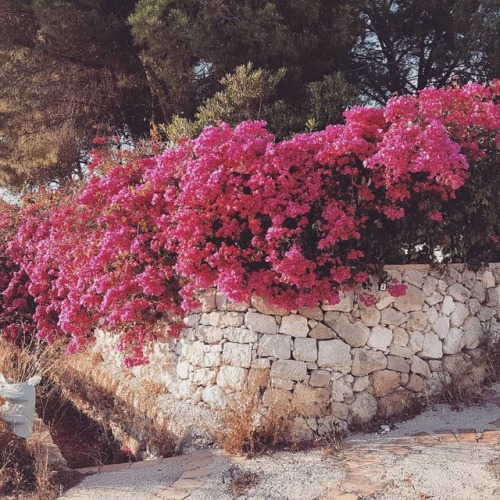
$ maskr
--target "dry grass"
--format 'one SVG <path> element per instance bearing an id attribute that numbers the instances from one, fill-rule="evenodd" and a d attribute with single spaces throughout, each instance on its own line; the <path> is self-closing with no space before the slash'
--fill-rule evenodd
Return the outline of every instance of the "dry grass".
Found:
<path id="1" fill-rule="evenodd" d="M 259 483 L 259 476 L 255 473 L 247 471 L 241 471 L 238 467 L 234 466 L 229 469 L 228 473 L 230 477 L 230 484 L 229 489 L 233 496 L 237 498 L 244 495 Z"/>

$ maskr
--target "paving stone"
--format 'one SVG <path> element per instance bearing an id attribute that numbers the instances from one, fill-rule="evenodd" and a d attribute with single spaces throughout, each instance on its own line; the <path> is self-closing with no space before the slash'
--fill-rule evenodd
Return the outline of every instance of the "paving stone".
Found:
<path id="1" fill-rule="evenodd" d="M 454 433 L 447 429 L 442 429 L 444 430 L 435 430 L 432 434 L 437 436 L 437 437 L 442 443 L 449 444 L 457 443 L 458 441 L 456 436 Z"/>
<path id="2" fill-rule="evenodd" d="M 500 430 L 483 430 L 482 434 L 478 440 L 479 443 L 488 444 L 500 444 Z"/>
<path id="3" fill-rule="evenodd" d="M 325 496 L 324 497 L 325 500 L 357 500 L 359 499 L 358 495 L 357 495 L 353 493 L 348 493 L 342 490 L 338 489 L 331 489 L 333 490 L 328 490 Z"/>
<path id="4" fill-rule="evenodd" d="M 184 471 L 180 477 L 180 479 L 191 479 L 204 478 L 210 475 L 211 471 L 206 468 L 195 468 L 195 469 Z"/>
<path id="5" fill-rule="evenodd" d="M 171 487 L 160 492 L 153 498 L 157 498 L 167 500 L 183 500 L 188 497 L 191 493 L 191 491 L 184 491 Z"/>
<path id="6" fill-rule="evenodd" d="M 478 437 L 479 437 L 475 429 L 457 429 L 457 438 L 459 442 L 471 443 L 475 443 L 478 441 Z"/>

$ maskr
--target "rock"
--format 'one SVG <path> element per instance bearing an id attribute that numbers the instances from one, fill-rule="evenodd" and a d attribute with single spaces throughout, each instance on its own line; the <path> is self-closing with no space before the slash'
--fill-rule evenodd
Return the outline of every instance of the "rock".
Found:
<path id="1" fill-rule="evenodd" d="M 483 283 L 486 288 L 491 288 L 495 287 L 495 279 L 494 275 L 490 270 L 486 270 L 483 274 L 482 279 Z"/>
<path id="2" fill-rule="evenodd" d="M 369 327 L 373 327 L 379 325 L 381 317 L 381 313 L 377 308 L 373 307 L 365 308 L 360 310 L 360 316 L 361 320 L 365 326 Z"/>
<path id="3" fill-rule="evenodd" d="M 354 400 L 349 409 L 349 419 L 350 423 L 361 424 L 371 421 L 377 413 L 377 402 L 374 396 L 373 396 L 367 392 L 358 392 L 356 395 Z"/>
<path id="4" fill-rule="evenodd" d="M 399 328 L 394 328 L 393 333 L 393 344 L 399 346 L 406 346 L 408 345 L 409 337 L 407 332 L 405 329 L 398 327 Z"/>
<path id="5" fill-rule="evenodd" d="M 356 377 L 353 384 L 353 392 L 358 392 L 365 391 L 370 385 L 370 381 L 369 376 L 364 376 L 362 377 Z"/>
<path id="6" fill-rule="evenodd" d="M 331 389 L 330 393 L 333 401 L 340 402 L 344 402 L 345 399 L 353 396 L 353 393 L 351 384 L 347 377 L 344 376 L 332 382 Z"/>
<path id="7" fill-rule="evenodd" d="M 353 293 L 342 293 L 339 295 L 340 301 L 338 304 L 333 305 L 329 304 L 322 304 L 321 306 L 324 311 L 332 311 L 349 312 L 353 310 L 353 303 L 354 305 L 353 297 Z"/>
<path id="8" fill-rule="evenodd" d="M 405 346 L 391 345 L 389 349 L 390 354 L 396 356 L 406 358 L 411 358 L 413 353 L 411 349 L 411 348 Z M 422 341 L 423 343 L 423 339 L 422 337 Z"/>
<path id="9" fill-rule="evenodd" d="M 309 327 L 306 317 L 295 314 L 291 314 L 282 318 L 281 323 L 279 330 L 279 333 L 287 334 L 296 337 L 306 337 L 309 331 Z"/>
<path id="10" fill-rule="evenodd" d="M 206 367 L 216 367 L 221 366 L 222 362 L 222 353 L 220 352 L 207 352 L 204 356 L 204 361 L 203 366 Z"/>
<path id="11" fill-rule="evenodd" d="M 267 368 L 252 368 L 249 372 L 247 380 L 247 386 L 251 392 L 255 392 L 262 388 L 266 388 L 269 384 L 270 374 L 270 370 Z"/>
<path id="12" fill-rule="evenodd" d="M 312 388 L 302 384 L 297 384 L 293 392 L 292 399 L 292 408 L 299 414 L 305 417 L 320 417 L 326 415 L 329 402 L 329 390 L 322 388 Z"/>
<path id="13" fill-rule="evenodd" d="M 272 316 L 262 314 L 253 312 L 247 312 L 245 316 L 245 325 L 251 330 L 258 333 L 275 334 L 278 332 L 278 326 L 274 317 Z"/>
<path id="14" fill-rule="evenodd" d="M 259 340 L 257 352 L 257 356 L 269 357 L 273 357 L 281 359 L 290 359 L 291 353 L 292 337 L 288 335 L 280 335 L 264 334 Z"/>
<path id="15" fill-rule="evenodd" d="M 451 328 L 447 336 L 444 340 L 443 345 L 443 354 L 455 354 L 461 351 L 465 344 L 465 335 L 462 329 L 455 328 Z"/>
<path id="16" fill-rule="evenodd" d="M 405 389 L 401 389 L 386 396 L 379 399 L 378 402 L 378 413 L 384 418 L 389 418 L 395 415 L 402 414 L 406 410 L 411 407 L 414 401 L 414 393 Z"/>
<path id="17" fill-rule="evenodd" d="M 387 368 L 389 370 L 390 370 L 403 373 L 409 373 L 410 369 L 410 367 L 408 363 L 404 358 L 396 356 L 390 355 L 386 357 L 388 361 Z"/>
<path id="18" fill-rule="evenodd" d="M 317 342 L 315 339 L 307 338 L 297 338 L 294 340 L 294 344 L 293 355 L 294 359 L 301 361 L 314 362 L 318 359 L 318 353 Z"/>
<path id="19" fill-rule="evenodd" d="M 480 310 L 481 306 L 481 305 L 477 299 L 470 299 L 467 304 L 471 315 L 476 315 L 479 310 Z"/>
<path id="20" fill-rule="evenodd" d="M 438 336 L 432 333 L 429 333 L 424 336 L 422 350 L 419 355 L 423 358 L 440 359 L 443 355 L 442 343 Z"/>
<path id="21" fill-rule="evenodd" d="M 403 272 L 403 281 L 410 284 L 415 286 L 416 287 L 421 288 L 424 281 L 424 273 L 418 270 L 412 269 L 410 269 Z"/>
<path id="22" fill-rule="evenodd" d="M 423 347 L 424 335 L 420 332 L 416 331 L 418 332 L 411 332 L 409 338 L 409 343 L 408 345 L 410 349 L 411 349 L 413 353 L 416 353 L 421 351 Z"/>
<path id="23" fill-rule="evenodd" d="M 463 326 L 465 337 L 465 349 L 473 349 L 477 348 L 480 344 L 481 339 L 483 335 L 483 330 L 479 319 L 471 316 L 466 319 Z"/>
<path id="24" fill-rule="evenodd" d="M 294 382 L 291 380 L 287 380 L 279 378 L 272 378 L 271 381 L 271 386 L 274 388 L 287 390 L 291 391 L 292 390 L 294 386 Z"/>
<path id="25" fill-rule="evenodd" d="M 319 307 L 310 308 L 308 307 L 303 307 L 299 309 L 299 314 L 306 317 L 306 318 L 321 321 L 323 320 L 323 312 L 321 308 Z"/>
<path id="26" fill-rule="evenodd" d="M 263 369 L 270 368 L 271 364 L 271 360 L 266 358 L 257 358 L 252 360 L 251 368 L 259 369 Z"/>
<path id="27" fill-rule="evenodd" d="M 350 346 L 341 340 L 337 339 L 334 340 L 318 341 L 318 358 L 317 362 L 319 367 L 332 369 L 343 373 L 347 373 L 350 371 L 352 364 L 352 360 L 350 352 L 351 348 Z"/>
<path id="28" fill-rule="evenodd" d="M 452 285 L 447 289 L 447 295 L 453 297 L 454 301 L 463 303 L 467 301 L 471 296 L 471 292 L 465 287 L 461 283 L 456 283 Z"/>
<path id="29" fill-rule="evenodd" d="M 285 415 L 289 414 L 290 410 L 290 403 L 292 396 L 290 391 L 280 389 L 268 388 L 264 393 L 262 400 L 263 404 L 267 407 L 273 409 L 276 413 Z"/>
<path id="30" fill-rule="evenodd" d="M 428 313 L 420 311 L 416 311 L 411 313 L 407 322 L 405 326 L 407 330 L 412 331 L 422 331 L 426 328 L 430 318 Z"/>
<path id="31" fill-rule="evenodd" d="M 485 301 L 486 297 L 486 288 L 482 282 L 478 281 L 474 284 L 474 285 L 472 289 L 472 297 L 476 299 L 481 303 Z"/>
<path id="32" fill-rule="evenodd" d="M 420 376 L 415 374 L 416 373 L 412 373 L 406 386 L 407 389 L 417 393 L 421 393 L 425 391 L 425 385 L 424 381 Z"/>
<path id="33" fill-rule="evenodd" d="M 331 376 L 330 372 L 323 370 L 312 370 L 309 381 L 309 385 L 316 387 L 329 387 Z"/>
<path id="34" fill-rule="evenodd" d="M 312 338 L 320 340 L 331 339 L 337 336 L 335 332 L 330 328 L 329 328 L 322 323 L 318 323 L 315 327 L 310 330 L 309 335 Z"/>
<path id="35" fill-rule="evenodd" d="M 194 327 L 198 326 L 199 322 L 200 322 L 201 314 L 191 314 L 184 317 L 184 322 L 187 327 Z"/>
<path id="36" fill-rule="evenodd" d="M 488 307 L 481 307 L 478 313 L 477 312 L 477 316 L 479 320 L 484 322 L 489 320 L 494 316 L 495 316 L 496 312 L 495 310 Z"/>
<path id="37" fill-rule="evenodd" d="M 416 374 L 422 375 L 427 378 L 431 376 L 431 372 L 428 364 L 418 356 L 415 356 L 412 358 L 411 371 L 412 372 Z"/>
<path id="38" fill-rule="evenodd" d="M 373 373 L 370 375 L 372 388 L 373 386 L 374 395 L 378 397 L 382 397 L 389 394 L 399 387 L 400 383 L 400 376 L 398 372 L 387 370 L 382 370 Z"/>
<path id="39" fill-rule="evenodd" d="M 202 400 L 212 408 L 217 409 L 224 409 L 227 405 L 226 396 L 220 387 L 216 385 L 214 385 L 205 388 L 202 393 Z"/>
<path id="40" fill-rule="evenodd" d="M 340 316 L 334 323 L 333 328 L 337 335 L 351 346 L 354 347 L 361 347 L 365 345 L 368 339 L 370 332 L 370 330 L 360 321 L 352 323 L 344 316 Z"/>
<path id="41" fill-rule="evenodd" d="M 375 326 L 372 330 L 369 338 L 367 342 L 367 345 L 375 349 L 383 351 L 387 350 L 392 341 L 393 337 L 392 331 L 387 328 L 380 326 Z"/>
<path id="42" fill-rule="evenodd" d="M 305 363 L 300 361 L 292 360 L 276 360 L 272 365 L 270 374 L 272 378 L 278 378 L 287 380 L 303 381 L 307 374 L 307 367 Z"/>
<path id="43" fill-rule="evenodd" d="M 341 420 L 347 420 L 348 416 L 349 409 L 349 405 L 344 403 L 338 402 L 333 402 L 330 406 L 330 411 L 333 416 Z"/>
<path id="44" fill-rule="evenodd" d="M 223 330 L 224 337 L 228 340 L 232 342 L 241 343 L 255 343 L 258 339 L 258 335 L 257 333 L 246 328 L 227 328 Z"/>
<path id="45" fill-rule="evenodd" d="M 386 308 L 390 305 L 395 301 L 395 297 L 392 296 L 386 292 L 383 292 L 379 294 L 379 299 L 375 306 L 378 310 L 382 310 Z"/>
<path id="46" fill-rule="evenodd" d="M 500 304 L 500 286 L 496 286 L 498 287 L 488 289 L 487 294 L 487 305 L 493 308 L 498 308 Z M 478 312 L 479 310 L 481 308 L 478 308 Z"/>
<path id="47" fill-rule="evenodd" d="M 421 310 L 423 304 L 426 297 L 422 291 L 414 286 L 409 285 L 405 295 L 400 297 L 397 297 L 394 303 L 394 308 L 404 313 Z"/>
<path id="48" fill-rule="evenodd" d="M 223 351 L 222 358 L 224 364 L 245 368 L 250 368 L 252 357 L 252 346 L 249 344 L 241 344 L 229 342 L 226 342 L 223 347 Z"/>
<path id="49" fill-rule="evenodd" d="M 435 277 L 429 276 L 427 276 L 424 281 L 422 288 L 422 290 L 426 296 L 426 297 L 430 297 L 436 292 L 437 284 L 438 286 L 438 281 Z"/>
<path id="50" fill-rule="evenodd" d="M 219 371 L 217 378 L 217 385 L 223 389 L 230 391 L 243 391 L 248 371 L 244 368 L 232 366 L 222 366 Z"/>
<path id="51" fill-rule="evenodd" d="M 450 316 L 453 311 L 455 310 L 455 303 L 451 297 L 452 296 L 446 296 L 443 301 L 442 304 L 441 309 L 441 313 L 447 316 Z"/>
<path id="52" fill-rule="evenodd" d="M 179 378 L 185 380 L 189 379 L 191 366 L 188 362 L 184 361 L 179 361 L 176 368 L 176 373 Z"/>
<path id="53" fill-rule="evenodd" d="M 198 299 L 201 305 L 201 312 L 213 312 L 216 308 L 216 289 L 209 289 L 198 294 Z"/>
<path id="54" fill-rule="evenodd" d="M 200 368 L 195 370 L 194 371 L 192 380 L 193 384 L 206 386 L 215 384 L 216 380 L 216 372 L 207 368 Z"/>
<path id="55" fill-rule="evenodd" d="M 455 311 L 452 313 L 450 318 L 452 327 L 461 327 L 465 320 L 469 315 L 469 310 L 465 304 L 461 303 L 457 303 L 456 306 Z"/>
<path id="56" fill-rule="evenodd" d="M 353 360 L 351 373 L 355 376 L 364 376 L 376 371 L 385 369 L 387 365 L 387 360 L 382 352 L 363 349 L 356 349 Z"/>
<path id="57" fill-rule="evenodd" d="M 340 312 L 333 311 L 329 311 L 325 313 L 323 322 L 329 327 L 333 327 L 333 326 L 335 322 L 340 316 Z"/>
<path id="58" fill-rule="evenodd" d="M 195 366 L 203 366 L 204 361 L 205 349 L 205 344 L 197 341 L 187 346 L 186 361 Z"/>
<path id="59" fill-rule="evenodd" d="M 406 322 L 406 317 L 403 313 L 392 308 L 386 308 L 382 310 L 381 319 L 381 323 L 386 325 L 390 325 L 399 326 Z"/>
<path id="60" fill-rule="evenodd" d="M 214 344 L 218 343 L 222 340 L 223 336 L 223 332 L 221 328 L 216 327 L 212 326 L 198 326 L 195 330 L 197 338 L 203 342 L 207 344 Z"/>
<path id="61" fill-rule="evenodd" d="M 260 313 L 267 315 L 272 315 L 285 316 L 289 314 L 288 310 L 280 307 L 274 306 L 268 303 L 263 297 L 257 297 L 253 296 L 251 300 L 251 306 L 256 309 Z M 270 332 L 262 332 L 265 333 L 272 333 Z"/>
<path id="62" fill-rule="evenodd" d="M 220 312 L 219 311 L 210 313 L 209 321 L 211 326 L 222 328 L 231 327 L 241 327 L 244 323 L 244 314 L 236 312 Z"/>
<path id="63" fill-rule="evenodd" d="M 433 323 L 432 327 L 433 331 L 437 334 L 440 339 L 444 339 L 447 335 L 449 331 L 450 327 L 450 319 L 449 317 L 441 316 Z"/>
<path id="64" fill-rule="evenodd" d="M 433 292 L 432 294 L 425 299 L 425 302 L 430 305 L 433 306 L 443 301 L 444 300 L 444 296 L 437 292 Z"/>

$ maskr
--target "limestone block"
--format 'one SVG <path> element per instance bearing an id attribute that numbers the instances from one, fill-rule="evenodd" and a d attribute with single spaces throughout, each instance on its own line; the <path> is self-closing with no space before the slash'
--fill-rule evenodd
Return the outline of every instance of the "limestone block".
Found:
<path id="1" fill-rule="evenodd" d="M 471 296 L 471 292 L 465 287 L 461 283 L 456 283 L 452 285 L 447 289 L 447 295 L 453 297 L 454 301 L 463 303 L 467 301 Z"/>
<path id="2" fill-rule="evenodd" d="M 226 407 L 226 396 L 220 387 L 216 385 L 213 385 L 209 387 L 205 387 L 202 394 L 201 399 L 208 405 L 212 408 L 217 409 L 222 409 Z"/>
<path id="3" fill-rule="evenodd" d="M 369 376 L 364 376 L 362 377 L 356 377 L 353 383 L 353 392 L 360 392 L 364 391 L 370 387 L 370 380 Z"/>
<path id="4" fill-rule="evenodd" d="M 414 373 L 413 372 L 410 376 L 409 380 L 405 387 L 409 390 L 410 390 L 417 393 L 421 393 L 425 391 L 425 383 L 423 379 L 418 375 Z"/>
<path id="5" fill-rule="evenodd" d="M 425 275 L 422 271 L 414 269 L 408 269 L 403 272 L 403 281 L 416 287 L 421 288 L 423 284 Z"/>
<path id="6" fill-rule="evenodd" d="M 192 380 L 193 384 L 207 386 L 215 384 L 216 378 L 216 372 L 207 368 L 201 368 L 194 370 Z"/>
<path id="7" fill-rule="evenodd" d="M 291 380 L 300 381 L 304 380 L 307 374 L 307 367 L 305 363 L 300 361 L 292 360 L 278 360 L 273 362 L 271 368 L 271 378 L 279 378 L 287 380 Z"/>
<path id="8" fill-rule="evenodd" d="M 270 368 L 271 364 L 270 360 L 266 358 L 257 358 L 252 361 L 251 368 L 259 369 Z"/>
<path id="9" fill-rule="evenodd" d="M 428 360 L 428 364 L 431 371 L 432 372 L 441 372 L 443 369 L 443 360 Z"/>
<path id="10" fill-rule="evenodd" d="M 443 355 L 443 349 L 442 342 L 437 335 L 432 333 L 427 333 L 429 334 L 424 335 L 424 339 L 422 349 L 419 355 L 423 358 L 437 359 L 441 359 Z"/>
<path id="11" fill-rule="evenodd" d="M 176 373 L 179 378 L 185 380 L 189 379 L 191 366 L 188 362 L 184 361 L 180 361 L 177 365 L 176 369 Z"/>
<path id="12" fill-rule="evenodd" d="M 475 272 L 471 270 L 464 270 L 462 274 L 462 282 L 465 286 L 467 289 L 472 290 L 477 282 L 477 277 L 476 272 Z"/>
<path id="13" fill-rule="evenodd" d="M 191 314 L 184 317 L 184 322 L 186 326 L 191 327 L 196 327 L 199 323 L 201 316 L 200 314 Z"/>
<path id="14" fill-rule="evenodd" d="M 331 373 L 325 370 L 312 370 L 309 380 L 309 385 L 316 387 L 328 387 L 331 379 Z"/>
<path id="15" fill-rule="evenodd" d="M 251 392 L 256 392 L 260 388 L 266 388 L 269 384 L 269 378 L 270 370 L 267 368 L 251 368 L 248 375 L 247 382 L 247 386 Z"/>
<path id="16" fill-rule="evenodd" d="M 409 338 L 409 343 L 408 345 L 414 354 L 415 353 L 419 352 L 423 349 L 424 336 L 421 332 L 415 331 L 417 332 L 411 332 Z"/>
<path id="17" fill-rule="evenodd" d="M 447 266 L 443 278 L 447 285 L 450 286 L 460 281 L 461 280 L 461 276 L 460 271 L 450 266 Z"/>
<path id="18" fill-rule="evenodd" d="M 401 373 L 400 375 L 401 381 L 401 385 L 405 387 L 409 380 L 409 376 L 411 376 L 407 373 Z"/>
<path id="19" fill-rule="evenodd" d="M 247 312 L 245 316 L 245 325 L 251 330 L 255 332 L 269 334 L 276 334 L 278 331 L 278 326 L 274 317 L 275 316 L 266 315 L 259 313 L 251 312 Z"/>
<path id="20" fill-rule="evenodd" d="M 209 289 L 202 292 L 198 295 L 198 299 L 201 305 L 200 307 L 201 311 L 206 313 L 214 311 L 216 308 L 216 289 Z"/>
<path id="21" fill-rule="evenodd" d="M 412 373 L 416 373 L 417 374 L 422 375 L 427 378 L 431 376 L 431 371 L 428 364 L 422 359 L 418 356 L 414 356 L 412 359 L 411 370 Z"/>
<path id="22" fill-rule="evenodd" d="M 450 329 L 450 318 L 445 316 L 441 316 L 433 323 L 432 327 L 433 331 L 437 334 L 440 339 L 444 339 L 448 334 Z M 414 351 L 417 352 L 419 351 Z"/>
<path id="23" fill-rule="evenodd" d="M 409 314 L 409 317 L 407 321 L 405 326 L 407 330 L 414 331 L 424 331 L 429 321 L 429 313 L 420 311 L 416 311 Z"/>
<path id="24" fill-rule="evenodd" d="M 330 328 L 326 326 L 322 323 L 318 323 L 315 327 L 310 330 L 309 335 L 313 339 L 323 340 L 335 338 L 337 336 L 335 332 Z"/>
<path id="25" fill-rule="evenodd" d="M 315 362 L 318 358 L 318 354 L 317 341 L 312 338 L 296 338 L 294 341 L 293 355 L 294 359 L 301 361 L 311 362 Z"/>
<path id="26" fill-rule="evenodd" d="M 365 326 L 369 327 L 373 327 L 379 325 L 381 318 L 381 314 L 379 310 L 375 307 L 364 308 L 360 309 L 360 314 L 361 320 Z"/>
<path id="27" fill-rule="evenodd" d="M 305 417 L 320 417 L 326 415 L 329 402 L 329 391 L 324 388 L 313 388 L 303 384 L 297 384 L 293 392 L 292 399 L 292 408 L 299 414 Z"/>
<path id="28" fill-rule="evenodd" d="M 359 424 L 366 423 L 372 420 L 377 413 L 377 401 L 374 396 L 366 392 L 358 392 L 356 395 L 354 400 L 350 406 L 349 411 L 349 421 Z"/>
<path id="29" fill-rule="evenodd" d="M 404 313 L 421 310 L 425 299 L 426 298 L 424 294 L 420 289 L 415 287 L 416 286 L 409 285 L 405 295 L 397 298 L 394 302 L 394 308 Z"/>
<path id="30" fill-rule="evenodd" d="M 263 403 L 266 407 L 271 407 L 279 413 L 280 412 L 285 415 L 285 414 L 289 413 L 290 405 L 292 394 L 290 391 L 286 390 L 272 388 L 268 388 L 265 392 L 262 399 Z"/>
<path id="31" fill-rule="evenodd" d="M 400 383 L 400 374 L 397 372 L 389 370 L 382 370 L 374 372 L 370 375 L 371 383 L 373 390 L 375 396 L 379 397 L 383 397 L 389 394 L 399 387 Z"/>
<path id="32" fill-rule="evenodd" d="M 483 283 L 486 288 L 491 288 L 495 286 L 495 278 L 493 272 L 490 270 L 485 270 L 482 276 L 482 281 Z"/>
<path id="33" fill-rule="evenodd" d="M 222 340 L 223 336 L 223 332 L 221 328 L 216 327 L 212 326 L 199 326 L 195 329 L 196 333 L 196 337 L 201 341 L 208 344 L 214 344 L 218 343 Z"/>
<path id="34" fill-rule="evenodd" d="M 384 418 L 389 418 L 395 415 L 399 415 L 412 406 L 415 397 L 414 393 L 403 388 L 401 388 L 396 391 L 388 395 L 383 397 L 378 400 L 378 413 Z"/>
<path id="35" fill-rule="evenodd" d="M 409 341 L 409 337 L 407 331 L 401 327 L 397 327 L 392 330 L 393 334 L 393 344 L 397 346 L 407 346 Z"/>
<path id="36" fill-rule="evenodd" d="M 351 373 L 355 376 L 364 376 L 376 371 L 385 369 L 387 365 L 387 360 L 382 352 L 364 349 L 356 349 L 353 360 Z"/>
<path id="37" fill-rule="evenodd" d="M 241 327 L 244 323 L 244 314 L 237 312 L 222 312 L 218 311 L 210 313 L 210 325 L 221 328 L 232 327 Z"/>
<path id="38" fill-rule="evenodd" d="M 333 340 L 318 341 L 318 358 L 317 362 L 319 367 L 324 368 L 330 368 L 343 373 L 347 373 L 350 371 L 352 364 L 352 360 L 350 352 L 351 349 L 349 345 L 341 340 L 337 339 Z"/>
<path id="39" fill-rule="evenodd" d="M 429 297 L 436 293 L 436 289 L 438 284 L 438 280 L 434 277 L 430 276 L 427 276 L 424 281 L 422 288 L 422 290 L 426 296 L 427 297 Z"/>
<path id="40" fill-rule="evenodd" d="M 481 303 L 485 301 L 486 297 L 486 288 L 482 282 L 481 281 L 477 281 L 474 285 L 472 289 L 472 297 L 476 299 Z"/>
<path id="41" fill-rule="evenodd" d="M 205 344 L 201 342 L 195 342 L 187 346 L 186 359 L 190 364 L 197 366 L 203 366 L 204 360 L 205 348 Z"/>
<path id="42" fill-rule="evenodd" d="M 217 367 L 221 365 L 222 363 L 222 359 L 221 352 L 207 352 L 204 356 L 204 361 L 203 366 L 206 367 Z"/>
<path id="43" fill-rule="evenodd" d="M 315 320 L 318 321 L 322 321 L 324 316 L 323 311 L 320 307 L 316 307 L 312 308 L 308 307 L 301 307 L 303 308 L 299 308 L 299 314 L 309 319 Z"/>
<path id="44" fill-rule="evenodd" d="M 279 389 L 289 390 L 290 391 L 292 390 L 294 386 L 294 382 L 291 380 L 287 380 L 279 378 L 271 378 L 271 387 Z"/>
<path id="45" fill-rule="evenodd" d="M 234 302 L 226 298 L 224 294 L 218 291 L 217 290 L 216 297 L 216 306 L 219 311 L 226 311 L 245 312 L 249 309 L 250 304 L 242 302 Z"/>
<path id="46" fill-rule="evenodd" d="M 375 306 L 378 310 L 382 310 L 388 307 L 395 301 L 395 297 L 391 296 L 388 292 L 380 292 L 379 295 L 379 299 Z"/>
<path id="47" fill-rule="evenodd" d="M 324 303 L 320 307 L 325 311 L 332 311 L 349 312 L 353 310 L 354 301 L 353 294 L 349 292 L 347 293 L 341 293 L 339 297 L 341 301 L 336 305 Z"/>
<path id="48" fill-rule="evenodd" d="M 369 337 L 370 331 L 363 323 L 359 321 L 352 323 L 349 320 L 345 315 L 341 315 L 334 323 L 333 328 L 337 335 L 351 346 L 354 347 L 361 347 L 365 345 Z"/>
<path id="49" fill-rule="evenodd" d="M 481 321 L 487 321 L 491 319 L 496 313 L 495 309 L 494 309 L 487 307 L 481 307 L 478 313 L 477 314 L 478 319 Z"/>
<path id="50" fill-rule="evenodd" d="M 433 306 L 443 301 L 445 297 L 441 294 L 437 292 L 433 292 L 430 296 L 426 297 L 425 302 L 430 305 Z"/>
<path id="51" fill-rule="evenodd" d="M 347 420 L 349 412 L 349 405 L 345 403 L 337 402 L 332 402 L 330 406 L 330 413 L 335 417 L 341 420 Z"/>
<path id="52" fill-rule="evenodd" d="M 340 317 L 341 313 L 336 311 L 326 311 L 324 317 L 324 321 L 323 321 L 327 326 L 332 328 L 336 320 Z"/>
<path id="53" fill-rule="evenodd" d="M 387 368 L 389 370 L 397 371 L 395 372 L 409 373 L 410 369 L 410 367 L 408 363 L 404 358 L 397 356 L 396 356 L 391 355 L 387 356 L 388 361 Z"/>
<path id="54" fill-rule="evenodd" d="M 281 359 L 290 359 L 291 353 L 292 337 L 288 335 L 277 335 L 263 334 L 259 340 L 257 352 L 257 356 L 274 357 Z"/>
<path id="55" fill-rule="evenodd" d="M 498 286 L 494 288 L 489 288 L 487 292 L 487 305 L 493 308 L 498 308 L 500 305 L 500 286 Z"/>
<path id="56" fill-rule="evenodd" d="M 227 391 L 241 391 L 244 389 L 246 378 L 247 378 L 248 370 L 240 367 L 233 366 L 229 366 L 225 365 L 220 368 L 217 378 L 217 385 L 223 389 Z"/>
<path id="57" fill-rule="evenodd" d="M 451 314 L 455 309 L 455 303 L 452 298 L 451 296 L 447 295 L 444 299 L 441 306 L 441 313 L 447 316 L 450 316 Z"/>
<path id="58" fill-rule="evenodd" d="M 443 354 L 455 354 L 461 351 L 465 344 L 465 334 L 463 330 L 458 328 L 451 328 L 447 336 L 443 342 Z"/>
<path id="59" fill-rule="evenodd" d="M 399 326 L 406 322 L 406 315 L 401 312 L 393 308 L 388 307 L 383 309 L 381 315 L 381 323 L 386 325 L 390 325 Z"/>
<path id="60" fill-rule="evenodd" d="M 478 347 L 480 343 L 481 339 L 483 335 L 483 330 L 479 319 L 475 317 L 471 316 L 465 320 L 463 327 L 464 332 L 465 336 L 465 349 L 474 349 Z"/>
<path id="61" fill-rule="evenodd" d="M 450 323 L 452 327 L 458 327 L 462 326 L 465 320 L 469 315 L 469 309 L 465 304 L 461 303 L 457 303 L 455 309 L 450 317 Z"/>
<path id="62" fill-rule="evenodd" d="M 387 328 L 380 326 L 375 326 L 372 330 L 369 338 L 367 342 L 367 345 L 377 350 L 386 351 L 391 343 L 393 339 L 393 335 L 391 330 Z"/>
<path id="63" fill-rule="evenodd" d="M 332 380 L 331 390 L 330 392 L 332 400 L 338 402 L 344 402 L 344 400 L 353 396 L 352 384 L 346 376 L 345 376 L 333 381 Z"/>
<path id="64" fill-rule="evenodd" d="M 238 328 L 232 327 L 230 328 L 226 328 L 223 330 L 224 338 L 232 342 L 243 343 L 253 343 L 257 342 L 258 338 L 258 334 L 255 332 L 246 328 Z"/>
<path id="65" fill-rule="evenodd" d="M 389 351 L 391 355 L 400 357 L 405 358 L 411 358 L 413 353 L 411 349 L 411 348 L 405 346 L 394 345 L 390 346 Z M 422 337 L 422 341 L 423 343 L 423 339 Z"/>
<path id="66" fill-rule="evenodd" d="M 252 346 L 248 344 L 241 344 L 229 342 L 226 342 L 223 347 L 223 351 L 222 358 L 224 364 L 245 368 L 249 368 L 251 364 L 252 356 Z"/>
<path id="67" fill-rule="evenodd" d="M 438 279 L 438 284 L 436 290 L 441 294 L 446 295 L 446 291 L 448 287 L 448 286 L 444 280 L 440 279 Z"/>
<path id="68" fill-rule="evenodd" d="M 280 333 L 286 334 L 290 335 L 294 337 L 306 337 L 309 331 L 309 328 L 307 320 L 305 317 L 297 314 L 292 314 L 282 318 L 281 324 L 279 330 Z"/>
<path id="69" fill-rule="evenodd" d="M 269 304 L 266 300 L 261 297 L 257 297 L 253 296 L 251 300 L 251 306 L 257 310 L 260 313 L 267 315 L 272 315 L 285 316 L 289 314 L 289 310 Z M 270 332 L 262 332 L 265 333 L 272 333 Z"/>

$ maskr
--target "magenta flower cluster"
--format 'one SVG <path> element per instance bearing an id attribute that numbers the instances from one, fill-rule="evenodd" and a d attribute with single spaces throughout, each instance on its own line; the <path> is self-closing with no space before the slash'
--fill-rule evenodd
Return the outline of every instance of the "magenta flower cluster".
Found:
<path id="1" fill-rule="evenodd" d="M 31 327 L 38 337 L 53 341 L 56 337 L 69 336 L 69 352 L 83 348 L 97 326 L 120 334 L 119 346 L 129 367 L 146 362 L 144 346 L 167 331 L 174 336 L 180 330 L 183 313 L 196 307 L 196 291 L 214 286 L 234 301 L 248 301 L 253 294 L 265 297 L 270 303 L 291 309 L 327 302 L 336 303 L 340 289 L 353 289 L 367 282 L 375 263 L 366 262 L 363 244 L 374 218 L 399 219 L 405 217 L 405 205 L 416 194 L 431 201 L 420 206 L 431 222 L 443 223 L 439 205 L 451 198 L 467 180 L 469 162 L 479 159 L 487 149 L 498 145 L 500 128 L 499 83 L 488 86 L 475 84 L 442 90 L 426 89 L 417 96 L 392 98 L 384 109 L 355 107 L 345 112 L 345 124 L 330 126 L 323 131 L 297 135 L 278 143 L 263 122 L 245 122 L 233 128 L 225 123 L 206 128 L 198 138 L 185 141 L 155 157 L 136 160 L 123 158 L 103 174 L 100 165 L 107 160 L 96 152 L 93 164 L 95 174 L 86 185 L 39 196 L 34 202 L 27 202 L 18 215 L 6 207 L 0 225 L 2 259 L 0 317 L 4 335 L 15 337 L 21 312 L 32 311 Z M 388 290 L 396 295 L 404 294 L 404 285 L 392 283 Z M 365 291 L 359 296 L 369 305 L 374 299 Z"/>

